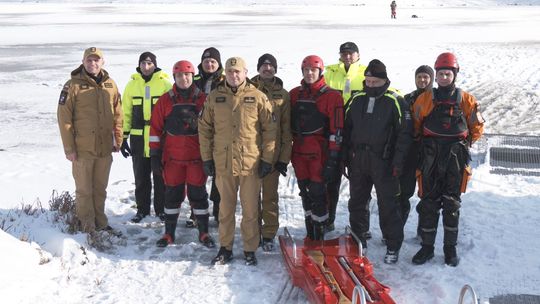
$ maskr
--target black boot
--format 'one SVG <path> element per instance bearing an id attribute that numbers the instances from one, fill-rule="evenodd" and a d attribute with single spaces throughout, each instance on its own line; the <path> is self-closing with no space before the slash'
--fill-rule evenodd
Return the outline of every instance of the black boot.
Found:
<path id="1" fill-rule="evenodd" d="M 307 234 L 307 238 L 311 239 L 312 241 L 314 238 L 314 233 L 313 222 L 310 216 L 309 216 L 305 218 L 305 223 Z"/>
<path id="2" fill-rule="evenodd" d="M 217 255 L 211 262 L 212 265 L 218 264 L 219 265 L 224 265 L 230 262 L 233 258 L 233 254 L 232 250 L 225 249 L 227 248 L 225 247 L 220 247 L 220 249 Z"/>
<path id="3" fill-rule="evenodd" d="M 174 243 L 175 238 L 175 234 L 177 219 L 178 215 L 171 215 L 167 214 L 166 217 L 167 217 L 165 223 L 165 233 L 163 237 L 156 242 L 156 246 L 161 247 L 165 247 L 173 243 Z"/>
<path id="4" fill-rule="evenodd" d="M 459 258 L 458 258 L 455 245 L 444 245 L 443 249 L 445 258 L 445 264 L 450 266 L 455 267 L 459 264 Z"/>
<path id="5" fill-rule="evenodd" d="M 313 222 L 313 236 L 312 240 L 324 240 L 324 236 L 326 229 L 326 223 L 324 222 Z"/>
<path id="6" fill-rule="evenodd" d="M 258 263 L 257 259 L 254 252 L 249 252 L 245 251 L 244 253 L 245 257 L 245 265 L 250 266 L 256 266 Z"/>
<path id="7" fill-rule="evenodd" d="M 420 265 L 426 263 L 426 262 L 434 257 L 434 246 L 430 245 L 422 245 L 421 249 L 415 254 L 412 260 L 413 264 Z"/>
<path id="8" fill-rule="evenodd" d="M 203 245 L 204 246 L 208 248 L 214 248 L 215 246 L 215 242 L 214 240 L 208 232 L 208 214 L 204 215 L 198 215 L 196 219 L 197 219 L 197 223 L 199 232 L 199 240 Z"/>

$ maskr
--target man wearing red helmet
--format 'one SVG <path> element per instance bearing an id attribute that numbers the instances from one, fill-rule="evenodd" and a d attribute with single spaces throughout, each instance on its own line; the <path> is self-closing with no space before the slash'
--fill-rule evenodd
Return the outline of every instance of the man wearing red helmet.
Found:
<path id="1" fill-rule="evenodd" d="M 422 247 L 413 258 L 413 264 L 423 264 L 434 257 L 434 245 L 439 218 L 439 212 L 442 208 L 442 213 L 444 232 L 444 250 L 445 263 L 450 266 L 457 266 L 459 262 L 456 250 L 459 219 L 460 200 L 461 193 L 465 192 L 467 183 L 471 175 L 469 147 L 480 138 L 483 132 L 484 120 L 479 111 L 479 105 L 476 99 L 468 93 L 456 87 L 455 82 L 459 67 L 456 57 L 451 53 L 442 53 L 437 58 L 435 64 L 437 88 L 425 92 L 418 97 L 413 107 L 413 115 L 415 131 L 415 136 L 421 140 L 421 158 L 418 181 L 420 201 L 417 207 L 419 217 L 420 235 L 422 239 Z"/>
<path id="2" fill-rule="evenodd" d="M 365 232 L 369 230 L 369 204 L 373 185 L 376 191 L 380 227 L 387 246 L 387 252 L 384 259 L 384 263 L 393 264 L 398 261 L 399 253 L 403 239 L 403 227 L 398 198 L 400 192 L 399 185 L 399 177 L 402 171 L 405 154 L 412 140 L 412 123 L 409 110 L 405 105 L 403 97 L 393 89 L 389 88 L 390 84 L 384 63 L 377 59 L 373 59 L 368 65 L 365 71 L 364 89 L 352 97 L 346 114 L 344 132 L 345 163 L 348 170 L 350 190 L 349 208 L 350 216 L 350 224 L 353 232 L 359 237 L 363 247 L 367 246 L 367 236 Z"/>
<path id="3" fill-rule="evenodd" d="M 137 214 L 130 220 L 134 223 L 138 223 L 145 217 L 150 214 L 151 198 L 151 191 L 153 185 L 154 194 L 153 198 L 155 214 L 163 221 L 165 220 L 164 207 L 164 185 L 160 168 L 152 168 L 151 164 L 149 142 L 151 112 L 160 96 L 172 88 L 169 75 L 157 67 L 157 58 L 152 52 L 143 52 L 139 57 L 139 65 L 127 85 L 122 96 L 122 105 L 124 114 L 123 133 L 124 138 L 121 148 L 122 155 L 126 158 L 131 155 L 135 182 L 135 198 L 137 206 Z"/>
<path id="4" fill-rule="evenodd" d="M 298 181 L 303 208 L 305 212 L 305 222 L 307 233 L 307 238 L 313 240 L 323 240 L 329 215 L 326 197 L 327 193 L 326 185 L 334 180 L 339 170 L 339 157 L 342 139 L 343 119 L 343 98 L 339 92 L 328 87 L 322 74 L 324 67 L 322 59 L 314 55 L 310 55 L 303 60 L 301 66 L 303 77 L 302 84 L 291 91 L 291 107 L 292 111 L 291 128 L 293 135 L 293 145 L 291 161 Z"/>
<path id="5" fill-rule="evenodd" d="M 199 231 L 199 241 L 205 246 L 211 248 L 215 246 L 214 241 L 208 232 L 208 195 L 205 187 L 207 178 L 203 170 L 201 155 L 199 149 L 198 124 L 198 117 L 207 96 L 193 84 L 194 66 L 188 61 L 183 60 L 177 62 L 172 69 L 175 82 L 173 88 L 160 97 L 152 113 L 150 136 L 150 150 L 151 160 L 155 167 L 163 167 L 163 177 L 165 185 L 165 235 L 155 244 L 159 247 L 165 247 L 174 242 L 175 238 L 175 232 L 180 210 L 180 205 L 184 200 L 187 187 L 187 196 L 196 218 Z"/>

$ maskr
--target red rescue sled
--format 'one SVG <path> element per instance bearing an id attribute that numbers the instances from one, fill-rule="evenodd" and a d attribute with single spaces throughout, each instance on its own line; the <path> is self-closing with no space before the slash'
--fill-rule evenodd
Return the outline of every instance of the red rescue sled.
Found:
<path id="1" fill-rule="evenodd" d="M 363 255 L 361 247 L 351 232 L 334 239 L 321 241 L 313 241 L 306 239 L 302 242 L 296 242 L 285 227 L 284 234 L 278 237 L 283 257 L 293 285 L 302 289 L 310 302 L 319 304 L 350 303 L 363 303 L 392 304 L 396 302 L 389 296 L 390 288 L 380 283 L 373 275 L 373 266 L 367 258 Z"/>

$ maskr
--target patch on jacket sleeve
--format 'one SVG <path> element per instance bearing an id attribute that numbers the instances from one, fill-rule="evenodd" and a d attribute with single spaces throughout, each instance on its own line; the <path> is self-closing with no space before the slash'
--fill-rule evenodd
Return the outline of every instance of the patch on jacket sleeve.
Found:
<path id="1" fill-rule="evenodd" d="M 248 97 L 244 97 L 244 103 L 254 103 L 255 101 L 255 97 L 251 96 L 246 96 Z"/>
<path id="2" fill-rule="evenodd" d="M 87 89 L 90 87 L 86 84 L 80 84 L 80 89 L 82 90 Z"/>
<path id="3" fill-rule="evenodd" d="M 215 102 L 218 103 L 222 103 L 226 101 L 226 97 L 222 96 L 218 97 L 217 96 Z"/>
<path id="4" fill-rule="evenodd" d="M 64 105 L 66 101 L 67 98 L 70 85 L 66 83 L 62 89 L 62 90 L 60 94 L 59 99 L 58 101 L 59 105 Z"/>
<path id="5" fill-rule="evenodd" d="M 104 87 L 107 88 L 113 88 L 113 84 L 111 83 L 104 83 Z"/>

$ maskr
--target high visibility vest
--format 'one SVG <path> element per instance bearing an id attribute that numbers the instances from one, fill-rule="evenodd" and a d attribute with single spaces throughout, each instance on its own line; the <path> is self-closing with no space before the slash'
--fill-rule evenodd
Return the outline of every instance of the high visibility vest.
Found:
<path id="1" fill-rule="evenodd" d="M 350 65 L 348 71 L 345 71 L 345 66 L 343 62 L 336 64 L 327 66 L 325 69 L 324 77 L 328 86 L 333 89 L 340 91 L 343 98 L 345 107 L 346 107 L 351 97 L 356 93 L 360 92 L 363 88 L 363 82 L 365 78 L 364 73 L 366 66 L 362 65 L 358 61 Z"/>

